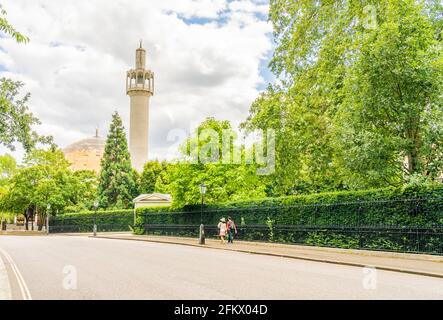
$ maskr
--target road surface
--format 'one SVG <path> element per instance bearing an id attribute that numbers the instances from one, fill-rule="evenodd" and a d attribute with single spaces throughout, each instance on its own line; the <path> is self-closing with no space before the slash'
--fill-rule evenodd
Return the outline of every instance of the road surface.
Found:
<path id="1" fill-rule="evenodd" d="M 219 299 L 443 299 L 443 279 L 409 274 L 322 263 L 220 250 L 167 244 L 120 240 L 96 239 L 84 236 L 0 236 L 0 254 L 8 272 L 13 299 Z"/>

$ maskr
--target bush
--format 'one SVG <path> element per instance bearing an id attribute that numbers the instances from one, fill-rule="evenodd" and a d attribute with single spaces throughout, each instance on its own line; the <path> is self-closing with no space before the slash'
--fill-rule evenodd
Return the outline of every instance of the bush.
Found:
<path id="1" fill-rule="evenodd" d="M 96 215 L 94 211 L 87 211 L 75 213 L 69 213 L 51 217 L 50 222 L 50 232 L 91 232 L 93 227 L 94 221 L 95 220 L 98 227 L 98 231 L 131 231 L 129 226 L 134 224 L 134 211 L 130 209 L 128 210 L 114 210 L 104 211 L 98 210 Z"/>
<path id="2" fill-rule="evenodd" d="M 336 192 L 262 199 L 219 204 L 206 205 L 202 216 L 200 206 L 190 206 L 177 210 L 169 207 L 143 208 L 137 209 L 136 225 L 133 227 L 133 210 L 114 210 L 97 212 L 98 231 L 131 231 L 137 234 L 147 234 L 198 237 L 198 226 L 203 218 L 207 237 L 215 237 L 217 233 L 216 226 L 220 218 L 230 216 L 237 222 L 239 231 L 237 239 L 256 241 L 266 241 L 346 248 L 364 248 L 374 250 L 385 250 L 441 254 L 443 250 L 440 232 L 443 219 L 443 185 L 437 185 L 411 185 L 400 188 L 392 188 L 347 192 Z M 51 219 L 49 228 L 54 232 L 91 232 L 94 220 L 94 212 L 87 211 L 73 214 L 64 214 Z"/>
<path id="3" fill-rule="evenodd" d="M 399 188 L 389 188 L 358 191 L 321 193 L 309 195 L 291 196 L 276 198 L 269 198 L 220 204 L 205 205 L 203 216 L 203 224 L 208 225 L 217 224 L 220 218 L 230 215 L 237 222 L 244 221 L 245 224 L 266 224 L 267 219 L 272 219 L 274 225 L 347 226 L 431 226 L 440 224 L 443 220 L 443 187 L 440 183 L 431 185 L 409 185 Z M 169 208 L 143 208 L 137 209 L 137 224 L 170 224 L 193 225 L 200 224 L 201 211 L 198 205 L 177 210 Z"/>

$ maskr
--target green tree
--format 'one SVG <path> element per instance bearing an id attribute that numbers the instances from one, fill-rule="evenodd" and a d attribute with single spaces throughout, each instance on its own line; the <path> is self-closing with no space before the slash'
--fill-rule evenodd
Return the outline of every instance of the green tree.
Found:
<path id="1" fill-rule="evenodd" d="M 90 170 L 82 170 L 73 172 L 72 176 L 73 180 L 72 188 L 74 201 L 72 201 L 72 205 L 65 208 L 64 212 L 77 212 L 89 210 L 94 210 L 93 204 L 98 197 L 98 178 L 95 172 Z"/>
<path id="2" fill-rule="evenodd" d="M 115 207 L 116 208 L 127 208 L 131 207 L 133 198 L 137 188 L 133 171 L 131 167 L 130 157 L 125 132 L 121 118 L 116 111 L 112 116 L 112 120 L 106 142 L 104 155 L 102 159 L 98 190 L 99 197 L 101 206 L 107 208 Z"/>
<path id="3" fill-rule="evenodd" d="M 343 164 L 352 174 L 359 175 L 358 180 L 368 182 L 362 187 L 382 185 L 386 182 L 393 185 L 404 183 L 415 175 L 437 179 L 442 174 L 443 160 L 443 60 L 441 43 L 435 37 L 435 31 L 431 20 L 425 13 L 423 5 L 413 0 L 378 2 L 377 11 L 384 13 L 379 15 L 377 28 L 366 30 L 354 45 L 360 51 L 354 62 L 349 68 L 344 84 L 346 94 L 337 116 L 339 123 L 350 125 L 340 127 L 344 158 Z"/>
<path id="4" fill-rule="evenodd" d="M 40 223 L 38 227 L 41 231 L 45 218 L 48 213 L 54 215 L 58 213 L 63 213 L 66 206 L 74 205 L 86 196 L 81 192 L 81 182 L 69 168 L 69 164 L 61 150 L 53 149 L 47 151 L 35 149 L 26 155 L 24 160 L 23 167 L 18 169 L 15 174 L 11 177 L 9 187 L 2 203 L 3 210 L 24 214 L 26 221 L 26 227 L 28 227 L 28 221 L 38 214 Z M 50 204 L 50 212 L 46 209 Z"/>
<path id="5" fill-rule="evenodd" d="M 32 129 L 32 125 L 40 124 L 40 121 L 31 113 L 26 105 L 31 95 L 28 93 L 23 96 L 19 97 L 19 90 L 23 87 L 23 83 L 19 81 L 13 81 L 2 77 L 0 80 L 0 144 L 14 151 L 14 143 L 19 142 L 28 153 L 37 143 L 52 144 L 52 137 L 46 137 L 38 135 L 36 131 Z M 18 42 L 29 42 L 28 38 L 15 30 L 13 26 L 9 24 L 6 18 L 6 11 L 0 6 L 0 31 L 11 36 Z"/>
<path id="6" fill-rule="evenodd" d="M 227 121 L 219 121 L 213 118 L 209 118 L 202 122 L 191 137 L 181 146 L 182 158 L 180 161 L 169 165 L 164 176 L 162 178 L 168 185 L 163 182 L 157 183 L 171 193 L 174 207 L 180 207 L 199 204 L 201 198 L 199 186 L 203 179 L 207 187 L 206 202 L 222 202 L 261 197 L 265 195 L 264 190 L 265 186 L 262 182 L 261 177 L 256 174 L 256 166 L 252 164 L 248 165 L 243 163 L 224 163 L 221 155 L 223 148 L 227 148 L 222 143 L 222 138 L 223 130 L 231 131 L 230 135 L 233 137 L 229 146 L 231 153 L 234 148 L 240 148 L 235 143 L 235 135 L 229 122 Z M 216 134 L 214 148 L 207 148 L 207 144 L 210 142 L 211 138 L 205 134 L 205 129 L 212 129 Z M 194 158 L 197 154 L 213 160 L 204 164 L 200 159 L 197 163 Z"/>
<path id="7" fill-rule="evenodd" d="M 29 38 L 25 36 L 19 32 L 7 21 L 6 17 L 7 13 L 3 8 L 1 4 L 0 5 L 0 31 L 6 34 L 11 36 L 19 43 L 25 43 L 29 41 Z"/>
<path id="8" fill-rule="evenodd" d="M 29 99 L 30 95 L 29 93 L 19 98 L 19 91 L 23 84 L 22 82 L 9 80 L 11 79 L 1 78 L 0 81 L 0 145 L 3 145 L 12 150 L 15 150 L 14 143 L 19 142 L 27 152 L 28 152 L 35 147 L 37 143 L 50 144 L 52 143 L 52 137 L 39 136 L 36 131 L 32 129 L 32 125 L 40 124 L 40 121 L 31 113 L 26 105 Z"/>
<path id="9" fill-rule="evenodd" d="M 157 180 L 161 172 L 165 169 L 165 165 L 157 160 L 152 161 L 148 161 L 145 165 L 140 179 L 140 193 L 146 193 L 144 194 L 154 193 Z"/>
<path id="10" fill-rule="evenodd" d="M 438 6 L 434 1 L 396 0 L 370 1 L 347 1 L 271 0 L 270 16 L 277 45 L 270 67 L 279 79 L 278 85 L 270 86 L 251 106 L 250 115 L 242 127 L 248 130 L 274 128 L 276 132 L 276 171 L 267 181 L 269 195 L 276 195 L 393 185 L 406 182 L 414 174 L 427 175 L 432 179 L 439 176 L 441 152 L 440 143 L 442 82 L 441 25 L 438 21 Z"/>
<path id="11" fill-rule="evenodd" d="M 170 193 L 170 190 L 168 186 L 171 184 L 170 177 L 168 173 L 169 168 L 170 164 L 164 161 L 162 163 L 162 170 L 158 175 L 155 184 L 154 188 L 154 192 L 168 194 Z"/>
<path id="12" fill-rule="evenodd" d="M 6 199 L 6 195 L 8 194 L 11 180 L 17 170 L 17 165 L 15 159 L 10 155 L 6 154 L 0 156 L 0 221 L 3 221 L 4 217 L 8 218 L 8 220 L 12 216 L 10 212 L 5 212 L 2 208 L 6 205 L 3 203 Z"/>
<path id="13" fill-rule="evenodd" d="M 0 187 L 2 184 L 6 184 L 9 179 L 14 175 L 17 170 L 17 164 L 15 160 L 11 155 L 7 154 L 3 155 L 0 155 Z"/>

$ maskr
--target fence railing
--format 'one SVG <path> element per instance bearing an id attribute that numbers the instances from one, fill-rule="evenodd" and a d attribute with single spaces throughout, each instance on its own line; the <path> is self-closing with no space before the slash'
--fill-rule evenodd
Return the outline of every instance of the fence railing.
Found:
<path id="1" fill-rule="evenodd" d="M 270 227 L 266 225 L 251 225 L 243 226 L 239 225 L 237 229 L 239 233 L 234 237 L 238 240 L 256 241 L 331 247 L 355 249 L 380 250 L 385 251 L 417 253 L 423 253 L 439 255 L 443 255 L 443 226 L 430 228 L 420 227 L 400 227 L 384 226 L 373 227 L 305 226 L 277 225 Z M 175 225 L 149 224 L 134 226 L 147 235 L 162 235 L 169 236 L 198 237 L 199 231 L 199 225 Z M 207 238 L 218 238 L 218 231 L 217 226 L 205 226 L 205 234 Z"/>
<path id="2" fill-rule="evenodd" d="M 119 231 L 134 231 L 138 234 L 152 234 L 178 236 L 198 237 L 200 222 L 204 224 L 207 237 L 215 238 L 218 232 L 217 225 L 220 217 L 232 216 L 238 225 L 238 240 L 273 242 L 319 246 L 433 254 L 443 255 L 443 198 L 410 198 L 400 199 L 335 203 L 319 203 L 269 207 L 209 209 L 205 209 L 202 216 L 201 211 L 149 213 L 139 214 L 136 226 L 132 215 L 109 215 L 62 217 L 57 217 L 50 222 L 50 232 L 92 232 L 95 220 L 98 232 Z"/>
<path id="3" fill-rule="evenodd" d="M 134 219 L 133 216 L 125 215 L 101 216 L 98 213 L 96 218 L 88 216 L 86 217 L 81 216 L 79 217 L 69 217 L 57 218 L 57 217 L 50 219 L 50 233 L 71 233 L 92 232 L 94 223 L 97 223 L 97 232 L 104 232 L 131 231 L 131 227 L 134 223 Z"/>

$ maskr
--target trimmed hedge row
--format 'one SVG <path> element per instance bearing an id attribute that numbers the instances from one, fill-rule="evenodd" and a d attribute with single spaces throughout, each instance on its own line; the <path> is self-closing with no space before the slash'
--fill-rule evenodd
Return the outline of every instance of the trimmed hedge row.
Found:
<path id="1" fill-rule="evenodd" d="M 407 186 L 399 188 L 389 188 L 359 191 L 322 193 L 309 195 L 292 196 L 235 202 L 230 203 L 204 206 L 203 223 L 207 225 L 217 224 L 221 217 L 232 216 L 237 223 L 252 224 L 266 224 L 269 217 L 274 225 L 346 226 L 428 226 L 443 225 L 443 185 L 435 185 Z M 145 208 L 137 209 L 137 225 L 152 224 L 167 224 L 196 225 L 200 224 L 201 214 L 199 206 L 195 206 L 177 210 L 166 208 Z"/>
<path id="2" fill-rule="evenodd" d="M 95 218 L 98 227 L 98 231 L 131 231 L 130 226 L 134 225 L 134 212 L 132 208 L 128 210 L 120 210 L 98 211 L 96 213 L 93 211 L 88 211 L 76 213 L 72 213 L 51 217 L 50 222 L 50 232 L 91 232 L 92 230 Z"/>
<path id="3" fill-rule="evenodd" d="M 232 202 L 230 203 L 205 205 L 203 215 L 203 224 L 208 225 L 216 225 L 221 217 L 232 216 L 238 224 L 259 224 L 264 225 L 269 223 L 268 218 L 275 225 L 345 226 L 428 226 L 443 225 L 443 185 L 436 185 L 406 186 L 399 188 L 389 188 L 359 191 L 321 193 L 315 194 Z M 141 226 L 147 224 L 199 225 L 201 217 L 201 206 L 191 206 L 181 209 L 175 209 L 166 207 L 146 208 L 137 209 L 137 216 L 136 225 Z M 75 232 L 89 232 L 93 226 L 94 212 L 89 211 L 62 215 L 52 218 L 50 222 L 53 231 L 65 232 L 70 228 Z M 128 231 L 133 224 L 133 210 L 97 211 L 97 225 L 103 230 Z"/>

